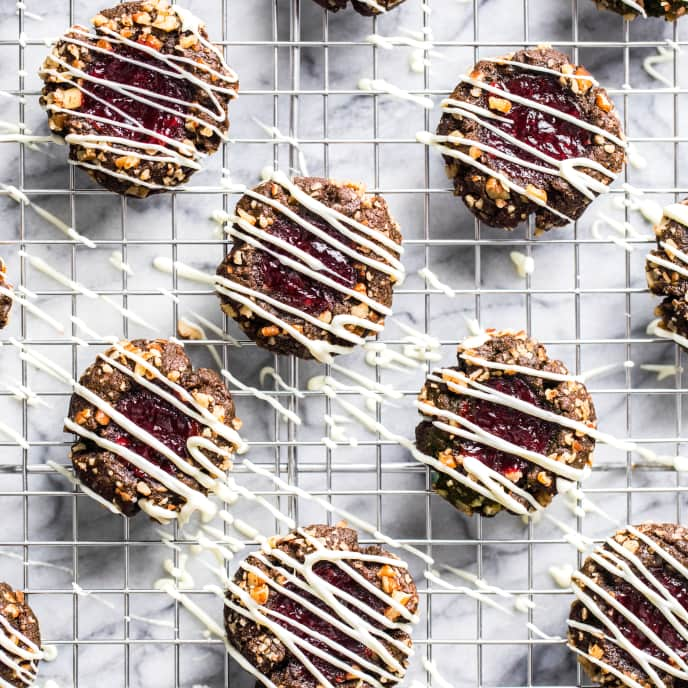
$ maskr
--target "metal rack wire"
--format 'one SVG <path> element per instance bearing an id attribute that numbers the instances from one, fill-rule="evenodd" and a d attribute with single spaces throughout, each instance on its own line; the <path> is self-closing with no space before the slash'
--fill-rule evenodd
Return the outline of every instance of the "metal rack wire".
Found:
<path id="1" fill-rule="evenodd" d="M 663 203 L 688 193 L 684 166 L 686 85 L 680 81 L 686 62 L 677 51 L 671 65 L 675 89 L 667 89 L 644 77 L 638 62 L 669 38 L 681 48 L 680 24 L 670 27 L 656 21 L 625 23 L 611 15 L 596 14 L 589 0 L 427 0 L 424 7 L 412 0 L 388 16 L 372 19 L 319 12 L 309 0 L 198 0 L 189 6 L 206 19 L 242 77 L 242 98 L 233 110 L 233 140 L 200 183 L 217 184 L 221 165 L 240 178 L 273 159 L 276 166 L 298 168 L 295 151 L 260 134 L 249 123 L 253 114 L 301 141 L 315 174 L 363 180 L 386 196 L 404 231 L 409 280 L 396 292 L 396 315 L 439 338 L 447 363 L 464 329 L 461 312 L 487 325 L 524 327 L 577 371 L 608 361 L 671 362 L 678 370 L 663 382 L 635 368 L 590 384 L 600 415 L 607 430 L 677 454 L 684 446 L 682 353 L 677 346 L 645 335 L 653 304 L 645 289 L 641 257 L 650 241 L 630 238 L 633 254 L 589 233 L 593 209 L 578 225 L 535 238 L 531 228 L 508 235 L 479 226 L 450 195 L 438 157 L 414 142 L 416 129 L 434 129 L 438 113 L 356 90 L 357 72 L 401 82 L 405 50 L 388 53 L 363 40 L 369 32 L 396 33 L 398 24 L 435 32 L 434 47 L 447 56 L 408 78 L 411 92 L 440 97 L 451 90 L 459 74 L 478 58 L 548 40 L 589 66 L 611 90 L 633 143 L 649 152 L 665 150 L 671 169 L 627 170 L 625 179 Z M 246 393 L 234 393 L 252 448 L 251 458 L 291 482 L 367 517 L 382 531 L 538 604 L 526 617 L 505 618 L 484 602 L 421 583 L 422 622 L 416 633 L 417 653 L 433 661 L 451 686 L 507 686 L 586 685 L 561 640 L 539 636 L 524 625 L 527 619 L 552 634 L 563 634 L 569 594 L 553 586 L 546 569 L 550 563 L 579 563 L 580 557 L 557 530 L 504 517 L 466 521 L 431 492 L 428 472 L 393 443 L 362 433 L 357 448 L 328 449 L 320 440 L 327 432 L 321 415 L 338 412 L 329 398 L 305 389 L 309 376 L 324 371 L 315 364 L 268 356 L 244 340 L 239 350 L 218 338 L 192 344 L 193 359 L 203 362 L 206 343 L 220 347 L 225 368 L 242 371 L 253 385 L 261 365 L 272 364 L 305 398 L 275 387 L 274 395 L 306 420 L 301 427 L 281 419 Z M 221 643 L 204 637 L 179 606 L 152 587 L 161 558 L 180 555 L 162 546 L 156 528 L 141 518 L 128 523 L 105 513 L 46 466 L 46 458 L 65 464 L 69 439 L 60 432 L 68 394 L 18 360 L 12 347 L 1 347 L 2 375 L 31 386 L 52 408 L 36 407 L 2 392 L 0 418 L 19 429 L 31 449 L 3 440 L 0 467 L 0 570 L 5 578 L 28 591 L 47 639 L 60 649 L 58 661 L 41 672 L 64 686 L 173 686 L 249 684 L 225 656 Z M 190 305 L 217 319 L 217 309 L 209 292 L 175 278 L 163 283 L 150 270 L 150 257 L 159 253 L 205 266 L 219 261 L 225 248 L 205 220 L 208 206 L 231 208 L 236 199 L 226 193 L 191 187 L 145 205 L 105 193 L 64 163 L 62 150 L 53 159 L 24 146 L 4 144 L 2 182 L 12 184 L 98 242 L 93 253 L 38 222 L 31 209 L 7 199 L 2 211 L 16 218 L 16 231 L 4 227 L 0 243 L 14 281 L 32 291 L 66 322 L 70 315 L 87 318 L 98 331 L 128 336 L 149 335 L 125 319 L 93 310 L 83 297 L 47 281 L 16 255 L 18 248 L 49 256 L 64 272 L 152 318 L 162 335 L 173 334 L 178 317 Z M 600 449 L 585 492 L 625 523 L 647 516 L 682 521 L 688 484 L 678 472 L 647 467 L 633 470 L 633 457 Z M 0 83 L 14 97 L 1 101 L 3 117 L 42 126 L 33 71 L 45 52 L 44 35 L 93 15 L 103 2 L 61 0 L 40 25 L 18 11 L 16 21 L 6 15 L 0 28 L 0 54 L 20 70 L 17 83 Z M 104 342 L 83 346 L 68 336 L 58 337 L 17 308 L 11 333 L 66 364 L 76 378 Z M 257 479 L 238 464 L 237 478 L 303 523 L 330 517 Z M 398 372 L 369 368 L 354 354 L 351 365 L 401 389 L 411 401 L 426 371 Z M 377 419 L 412 433 L 416 414 L 408 403 L 401 409 L 377 408 Z M 536 272 L 522 281 L 512 275 L 507 253 L 514 248 L 538 257 Z M 577 531 L 599 539 L 611 526 L 593 514 L 569 519 Z M 456 289 L 455 299 L 425 285 L 414 272 L 428 266 Z M 136 266 L 136 276 L 107 270 L 106 256 L 115 249 Z M 202 573 L 195 572 L 196 584 L 190 594 L 219 618 L 218 603 L 202 591 Z M 174 623 L 174 629 L 137 622 L 131 615 L 147 613 Z M 408 678 L 441 686 L 415 660 Z M 398 347 L 403 335 L 391 322 L 381 339 Z M 103 262 L 102 284 L 89 284 L 98 261 Z M 172 303 L 157 287 L 168 287 L 181 301 Z M 612 303 L 617 317 L 594 318 Z M 281 524 L 264 519 L 265 532 L 279 530 Z M 14 3 L 3 0 L 2 12 L 14 13 Z M 409 157 L 404 170 L 392 153 Z M 76 595 L 72 580 L 92 595 Z M 64 569 L 30 565 L 38 560 Z M 176 543 L 189 545 L 175 529 Z M 626 208 L 620 218 L 635 222 Z"/>

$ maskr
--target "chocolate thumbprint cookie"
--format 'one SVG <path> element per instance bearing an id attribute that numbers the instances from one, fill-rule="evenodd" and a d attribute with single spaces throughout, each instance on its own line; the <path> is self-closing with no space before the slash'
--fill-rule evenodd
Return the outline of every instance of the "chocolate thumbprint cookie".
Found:
<path id="1" fill-rule="evenodd" d="M 659 318 L 649 329 L 650 333 L 672 339 L 688 349 L 688 284 L 688 198 L 679 203 L 664 207 L 662 219 L 654 228 L 657 243 L 657 247 L 649 253 L 646 259 L 646 276 L 650 291 L 663 299 L 654 312 Z"/>
<path id="2" fill-rule="evenodd" d="M 425 419 L 416 427 L 416 446 L 433 468 L 433 489 L 458 509 L 470 515 L 477 513 L 491 517 L 503 509 L 523 516 L 547 506 L 562 488 L 584 477 L 591 462 L 595 442 L 585 431 L 596 426 L 595 409 L 586 387 L 569 373 L 563 362 L 549 358 L 544 346 L 520 332 L 487 330 L 482 336 L 466 340 L 458 347 L 458 366 L 436 370 L 428 378 L 420 393 L 417 405 Z"/>
<path id="3" fill-rule="evenodd" d="M 366 194 L 362 185 L 311 177 L 290 179 L 280 173 L 274 173 L 272 179 L 249 191 L 239 201 L 226 229 L 235 243 L 218 269 L 216 287 L 225 313 L 234 318 L 248 336 L 260 346 L 275 352 L 326 361 L 333 355 L 347 352 L 370 336 L 382 331 L 385 318 L 391 311 L 393 285 L 403 278 L 404 270 L 400 261 L 401 235 L 397 224 L 390 215 L 385 200 L 379 196 Z"/>
<path id="4" fill-rule="evenodd" d="M 228 105 L 239 89 L 237 76 L 227 65 L 219 48 L 210 42 L 204 24 L 187 10 L 163 0 L 145 0 L 123 3 L 102 11 L 92 19 L 93 29 L 75 25 L 54 44 L 40 71 L 44 84 L 41 101 L 48 113 L 50 130 L 64 138 L 69 146 L 70 162 L 83 168 L 101 185 L 114 192 L 141 197 L 171 189 L 186 182 L 200 166 L 203 157 L 216 151 L 226 136 L 229 128 Z"/>
<path id="5" fill-rule="evenodd" d="M 405 563 L 378 546 L 360 547 L 355 530 L 339 526 L 316 525 L 297 529 L 285 536 L 270 538 L 264 550 L 253 553 L 241 564 L 225 596 L 225 621 L 228 641 L 247 661 L 249 670 L 260 682 L 280 688 L 314 688 L 327 685 L 345 688 L 371 688 L 376 685 L 393 686 L 403 679 L 412 650 L 410 624 L 414 622 L 419 599 L 416 587 Z"/>
<path id="6" fill-rule="evenodd" d="M 3 259 L 0 257 L 0 329 L 4 328 L 8 325 L 10 317 L 10 312 L 13 304 L 12 293 L 12 286 L 6 282 L 6 265 Z"/>
<path id="7" fill-rule="evenodd" d="M 38 665 L 44 654 L 41 649 L 41 640 L 39 624 L 34 613 L 27 603 L 23 591 L 15 590 L 6 583 L 0 582 L 0 644 L 2 648 L 0 655 L 0 685 L 23 688 L 34 683 L 38 672 Z"/>
<path id="8" fill-rule="evenodd" d="M 488 225 L 511 230 L 534 215 L 536 230 L 543 231 L 566 225 L 578 219 L 596 196 L 605 191 L 623 167 L 626 147 L 620 122 L 611 99 L 585 68 L 572 63 L 567 56 L 549 47 L 541 46 L 494 59 L 482 59 L 460 82 L 450 97 L 442 103 L 443 114 L 435 136 L 426 131 L 418 135 L 420 141 L 438 148 L 444 157 L 448 176 L 452 180 L 455 194 L 461 197 L 471 212 Z"/>
<path id="9" fill-rule="evenodd" d="M 82 375 L 72 397 L 64 429 L 79 436 L 69 453 L 76 476 L 91 494 L 130 517 L 142 510 L 157 520 L 184 519 L 193 511 L 214 515 L 217 506 L 206 495 L 222 490 L 224 474 L 231 466 L 232 452 L 243 445 L 237 431 L 241 425 L 235 414 L 232 398 L 218 374 L 208 369 L 194 369 L 182 347 L 165 339 L 121 341 L 105 352 Z"/>

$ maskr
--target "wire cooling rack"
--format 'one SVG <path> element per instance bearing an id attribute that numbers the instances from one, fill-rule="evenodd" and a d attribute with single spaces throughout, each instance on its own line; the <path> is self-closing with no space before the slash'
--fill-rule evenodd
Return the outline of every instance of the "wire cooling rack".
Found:
<path id="1" fill-rule="evenodd" d="M 204 18 L 242 78 L 242 96 L 232 107 L 232 141 L 185 190 L 140 202 L 109 195 L 65 163 L 65 149 L 3 144 L 1 179 L 97 242 L 96 250 L 75 243 L 4 192 L 0 238 L 11 281 L 37 294 L 36 302 L 69 327 L 64 337 L 18 308 L 9 331 L 79 375 L 105 343 L 75 341 L 68 317 L 80 317 L 100 333 L 126 336 L 173 335 L 179 316 L 193 310 L 221 324 L 215 298 L 196 285 L 152 271 L 152 259 L 160 254 L 212 270 L 227 249 L 208 219 L 211 209 L 230 209 L 237 199 L 219 188 L 222 167 L 230 169 L 234 180 L 253 184 L 264 164 L 298 169 L 297 150 L 268 137 L 251 117 L 300 140 L 311 173 L 361 181 L 385 195 L 404 232 L 408 279 L 396 294 L 395 311 L 382 338 L 391 348 L 404 345 L 398 321 L 434 335 L 440 342 L 443 363 L 451 365 L 457 340 L 465 334 L 464 314 L 487 326 L 525 328 L 577 371 L 630 359 L 636 363 L 590 383 L 603 428 L 668 455 L 683 451 L 683 355 L 677 346 L 644 334 L 655 303 L 644 288 L 643 257 L 650 244 L 648 225 L 634 212 L 611 202 L 624 196 L 618 185 L 575 225 L 534 239 L 531 227 L 510 234 L 480 226 L 450 194 L 439 156 L 414 142 L 417 130 L 434 129 L 440 112 L 356 90 L 360 76 L 379 78 L 439 101 L 476 59 L 546 41 L 573 55 L 609 87 L 637 152 L 648 160 L 645 169 L 627 168 L 624 179 L 658 203 L 672 202 L 686 194 L 686 60 L 679 54 L 681 26 L 650 20 L 627 24 L 613 14 L 598 14 L 589 0 L 427 0 L 424 6 L 412 0 L 387 16 L 368 20 L 350 12 L 331 17 L 308 0 L 197 0 L 188 7 Z M 204 345 L 218 346 L 224 365 L 246 383 L 261 387 L 257 371 L 271 364 L 303 397 L 274 386 L 274 396 L 304 419 L 301 425 L 284 420 L 248 392 L 234 393 L 253 460 L 286 480 L 370 520 L 380 531 L 432 554 L 438 562 L 471 572 L 509 594 L 526 596 L 536 607 L 510 616 L 496 610 L 489 602 L 514 603 L 490 588 L 481 600 L 425 582 L 421 562 L 410 560 L 421 590 L 421 622 L 415 632 L 417 652 L 407 679 L 435 686 L 587 686 L 562 639 L 570 594 L 554 585 L 549 566 L 579 565 L 581 556 L 554 526 L 507 517 L 465 519 L 430 491 L 430 476 L 404 450 L 351 424 L 343 427 L 358 445 L 327 448 L 325 414 L 343 415 L 337 404 L 306 387 L 311 376 L 330 371 L 314 363 L 270 356 L 243 340 L 239 349 L 217 338 L 189 344 L 196 364 L 211 363 Z M 41 668 L 41 682 L 54 677 L 59 686 L 156 687 L 249 685 L 249 681 L 179 605 L 152 587 L 166 557 L 180 565 L 180 553 L 163 545 L 156 527 L 143 517 L 127 522 L 104 511 L 45 465 L 48 459 L 67 466 L 68 437 L 60 432 L 69 397 L 62 387 L 19 361 L 13 346 L 1 347 L 0 382 L 28 385 L 49 407 L 1 394 L 1 420 L 21 433 L 29 449 L 3 436 L 0 479 L 0 568 L 3 578 L 29 592 L 46 641 L 58 645 L 58 660 Z M 1 119 L 45 132 L 36 71 L 47 49 L 44 41 L 75 21 L 84 23 L 101 8 L 102 0 L 55 0 L 49 7 L 0 1 Z M 686 479 L 670 469 L 634 465 L 634 457 L 601 446 L 585 494 L 620 521 L 685 520 Z M 376 419 L 409 437 L 418 419 L 411 403 L 429 366 L 403 372 L 369 367 L 357 351 L 345 365 L 404 391 L 404 403 L 377 408 Z M 144 316 L 156 331 L 148 331 L 106 307 L 62 287 L 31 268 L 18 249 L 43 258 L 64 273 Z M 303 524 L 336 519 L 309 502 L 283 494 L 237 462 L 236 478 Z M 399 35 L 404 27 L 434 37 L 432 62 L 419 73 L 407 70 L 408 47 L 386 51 L 365 41 L 367 34 Z M 593 540 L 607 536 L 612 526 L 597 514 L 573 515 L 560 496 L 550 513 Z M 187 594 L 220 620 L 219 601 L 203 591 L 204 570 L 192 564 L 194 583 Z M 648 77 L 640 64 L 660 47 L 671 54 L 663 69 L 672 87 Z M 609 224 L 592 225 L 604 216 L 633 223 L 645 237 L 625 236 L 633 251 L 624 250 Z M 535 273 L 517 277 L 508 255 L 513 249 L 535 257 Z M 253 508 L 238 508 L 267 535 L 282 527 Z M 455 294 L 427 287 L 416 271 L 429 267 Z M 108 261 L 117 250 L 135 273 L 119 272 Z M 425 673 L 420 657 L 433 661 L 442 678 Z M 664 365 L 662 380 L 642 364 Z M 346 398 L 364 407 L 353 391 Z M 176 543 L 189 545 L 172 529 Z"/>

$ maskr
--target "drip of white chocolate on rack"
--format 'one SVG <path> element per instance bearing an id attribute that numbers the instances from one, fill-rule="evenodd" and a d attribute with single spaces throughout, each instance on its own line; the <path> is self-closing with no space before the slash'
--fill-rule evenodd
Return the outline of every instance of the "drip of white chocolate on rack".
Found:
<path id="1" fill-rule="evenodd" d="M 277 326 L 306 348 L 320 362 L 331 362 L 333 354 L 347 353 L 356 345 L 365 343 L 365 339 L 351 331 L 350 327 L 360 327 L 375 333 L 382 331 L 383 326 L 362 316 L 373 310 L 383 317 L 391 314 L 391 309 L 362 293 L 348 287 L 326 274 L 332 271 L 318 259 L 261 228 L 259 223 L 253 224 L 241 216 L 226 215 L 221 218 L 229 223 L 227 231 L 230 235 L 273 257 L 286 267 L 360 302 L 365 309 L 361 314 L 337 314 L 328 322 L 274 297 L 225 277 L 208 274 L 164 257 L 154 259 L 154 266 L 161 271 L 213 286 L 218 293 Z M 388 276 L 397 284 L 403 280 L 404 270 L 402 263 L 391 251 L 402 253 L 402 247 L 383 233 L 343 214 L 313 198 L 290 180 L 281 172 L 273 172 L 269 180 L 285 189 L 302 207 L 318 216 L 339 234 L 355 243 L 354 248 L 313 224 L 276 199 L 237 184 L 232 189 L 272 208 L 316 237 L 352 259 Z M 260 300 L 279 311 L 293 315 L 344 341 L 350 345 L 334 344 L 322 339 L 310 339 L 284 319 L 259 305 Z"/>
<path id="2" fill-rule="evenodd" d="M 573 590 L 577 599 L 601 625 L 596 625 L 569 619 L 568 624 L 570 628 L 598 637 L 626 652 L 647 675 L 655 688 L 665 688 L 666 684 L 656 671 L 660 670 L 681 681 L 688 681 L 688 664 L 685 657 L 673 649 L 634 612 L 601 587 L 595 580 L 578 571 L 572 573 Z M 594 562 L 611 575 L 622 580 L 640 594 L 657 610 L 684 641 L 688 642 L 688 612 L 680 603 L 653 574 L 632 549 L 625 547 L 612 537 L 605 539 L 607 549 L 597 548 L 590 556 Z M 634 645 L 618 625 L 600 607 L 594 599 L 591 592 L 599 597 L 619 615 L 623 617 L 655 647 L 662 651 L 666 657 L 666 661 Z M 688 582 L 688 570 L 659 542 L 632 526 L 627 526 L 625 530 L 650 549 Z M 600 668 L 613 674 L 625 685 L 635 688 L 642 688 L 638 682 L 612 666 L 601 657 L 597 657 L 582 649 L 569 645 L 572 650 Z"/>
<path id="3" fill-rule="evenodd" d="M 489 120 L 510 121 L 500 115 L 480 106 L 459 100 L 448 98 L 441 103 L 443 112 L 457 115 L 475 122 L 509 144 L 542 161 L 547 164 L 535 163 L 475 139 L 466 138 L 459 135 L 439 135 L 424 131 L 417 134 L 417 141 L 438 148 L 442 154 L 456 159 L 496 179 L 508 189 L 526 197 L 535 204 L 563 219 L 573 223 L 573 219 L 549 205 L 535 189 L 517 184 L 507 175 L 493 169 L 448 143 L 472 147 L 490 155 L 547 175 L 560 177 L 589 200 L 609 190 L 607 185 L 578 168 L 593 170 L 613 180 L 617 175 L 598 162 L 586 157 L 567 158 L 559 160 L 490 123 Z M 622 148 L 626 148 L 625 141 L 604 129 L 577 117 L 540 103 L 532 99 L 515 94 L 467 75 L 463 75 L 461 81 L 505 99 L 555 117 L 605 139 Z M 596 83 L 590 75 L 568 75 L 553 69 L 504 59 L 497 58 L 492 61 L 498 64 L 506 64 L 528 71 L 542 72 L 569 79 L 590 81 Z"/>
<path id="4" fill-rule="evenodd" d="M 217 95 L 236 97 L 237 75 L 227 64 L 220 50 L 200 33 L 202 22 L 188 11 L 175 5 L 169 9 L 177 15 L 184 31 L 190 31 L 204 50 L 212 53 L 220 62 L 221 72 L 204 63 L 182 55 L 162 52 L 142 43 L 130 40 L 102 24 L 95 33 L 78 26 L 71 27 L 70 33 L 75 35 L 63 36 L 60 41 L 101 54 L 174 79 L 181 79 L 202 91 L 204 100 L 212 104 L 210 108 L 195 102 L 188 102 L 176 97 L 151 92 L 141 87 L 91 75 L 52 52 L 50 59 L 60 68 L 47 68 L 41 72 L 62 81 L 78 91 L 79 100 L 86 95 L 118 113 L 122 117 L 122 121 L 80 112 L 78 108 L 69 109 L 52 102 L 47 105 L 48 111 L 89 119 L 130 131 L 145 140 L 139 141 L 122 136 L 93 134 L 67 134 L 65 142 L 119 155 L 160 162 L 167 162 L 196 170 L 200 168 L 199 159 L 203 156 L 195 147 L 148 128 L 142 123 L 94 93 L 87 85 L 94 84 L 105 87 L 131 100 L 195 123 L 199 127 L 207 128 L 223 140 L 227 138 L 222 126 L 228 115 Z M 99 164 L 70 160 L 71 163 L 152 189 L 168 188 L 163 185 L 109 169 Z M 113 46 L 120 46 L 155 59 L 155 64 L 121 54 L 113 47 L 102 47 L 96 42 L 104 38 Z M 209 77 L 208 83 L 196 74 L 199 70 Z M 203 113 L 209 121 L 193 113 Z M 160 143 L 152 143 L 149 138 Z"/>

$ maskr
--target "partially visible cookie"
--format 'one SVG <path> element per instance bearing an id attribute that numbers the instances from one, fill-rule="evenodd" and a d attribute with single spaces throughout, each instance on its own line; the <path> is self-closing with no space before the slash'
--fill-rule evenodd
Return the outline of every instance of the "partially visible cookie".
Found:
<path id="1" fill-rule="evenodd" d="M 594 0 L 599 9 L 605 9 L 610 10 L 622 15 L 627 19 L 633 19 L 645 13 L 648 17 L 662 17 L 669 21 L 674 21 L 688 13 L 688 4 L 687 0 Z"/>
<path id="2" fill-rule="evenodd" d="M 412 645 L 408 624 L 417 610 L 419 598 L 413 579 L 402 561 L 378 546 L 360 547 L 355 530 L 340 526 L 313 525 L 295 530 L 285 536 L 271 538 L 265 550 L 250 555 L 240 566 L 227 593 L 225 604 L 225 622 L 228 640 L 258 672 L 277 688 L 315 688 L 326 681 L 342 688 L 372 688 L 371 676 L 376 685 L 394 686 L 404 677 Z M 363 630 L 372 632 L 384 647 L 384 653 L 370 641 L 360 639 Z M 312 666 L 308 667 L 288 646 L 295 643 Z M 355 580 L 353 573 L 366 581 L 366 586 Z M 355 603 L 346 599 L 344 593 L 355 599 Z M 308 651 L 311 646 L 321 655 Z"/>
<path id="3" fill-rule="evenodd" d="M 433 489 L 456 508 L 470 515 L 493 516 L 503 509 L 521 515 L 549 505 L 565 480 L 578 479 L 582 470 L 591 465 L 595 441 L 586 434 L 557 423 L 556 418 L 568 419 L 595 428 L 596 416 L 591 397 L 583 384 L 568 378 L 568 370 L 561 361 L 549 358 L 544 346 L 520 332 L 487 330 L 483 341 L 466 340 L 458 349 L 458 366 L 435 371 L 429 377 L 419 395 L 418 406 L 425 419 L 416 427 L 416 446 L 419 451 L 433 459 Z M 511 453 L 506 441 L 516 449 L 541 455 L 539 461 Z M 537 410 L 549 413 L 552 420 L 537 415 Z M 533 370 L 539 375 L 530 375 L 519 367 Z"/>
<path id="4" fill-rule="evenodd" d="M 540 46 L 493 59 L 482 59 L 459 83 L 449 98 L 443 102 L 443 114 L 435 136 L 425 136 L 424 141 L 438 147 L 445 159 L 447 176 L 452 180 L 455 195 L 460 196 L 470 211 L 487 225 L 512 230 L 533 215 L 538 232 L 564 226 L 578 219 L 598 193 L 606 189 L 623 167 L 625 152 L 621 123 L 610 98 L 584 67 L 575 64 L 564 54 L 548 46 Z"/>
<path id="5" fill-rule="evenodd" d="M 278 183 L 269 180 L 239 199 L 229 233 L 235 239 L 227 256 L 217 270 L 220 281 L 218 289 L 223 311 L 235 320 L 249 337 L 260 346 L 277 353 L 326 360 L 328 356 L 346 351 L 381 329 L 392 304 L 393 284 L 403 276 L 403 267 L 399 261 L 401 235 L 383 197 L 366 194 L 363 185 L 313 177 L 285 179 Z"/>
<path id="6" fill-rule="evenodd" d="M 572 604 L 569 621 L 569 642 L 591 679 L 609 688 L 624 688 L 628 686 L 683 688 L 688 682 L 688 528 L 672 523 L 645 523 L 635 527 L 629 526 L 620 530 L 601 544 L 585 561 L 580 571 L 573 574 L 573 589 L 576 599 Z"/>
<path id="7" fill-rule="evenodd" d="M 220 376 L 211 369 L 194 369 L 182 346 L 167 339 L 123 341 L 100 356 L 80 377 L 80 385 L 107 403 L 132 423 L 137 431 L 146 431 L 191 466 L 200 469 L 201 476 L 208 477 L 210 471 L 190 455 L 189 442 L 200 438 L 206 443 L 202 453 L 218 472 L 226 472 L 231 466 L 230 452 L 236 447 L 229 440 L 242 425 L 235 416 L 234 403 Z M 70 456 L 76 475 L 85 486 L 130 517 L 141 509 L 141 499 L 174 517 L 189 501 L 183 491 L 206 496 L 208 489 L 197 478 L 184 471 L 147 442 L 111 420 L 105 411 L 79 393 L 72 395 L 68 418 L 78 426 L 77 433 L 93 433 L 91 437 L 82 435 L 72 447 Z M 130 450 L 177 481 L 182 487 L 174 489 L 142 467 L 98 444 L 99 438 Z M 162 397 L 164 392 L 185 403 L 181 409 Z M 210 414 L 215 421 L 207 420 L 184 395 Z M 152 369 L 148 369 L 133 357 L 145 360 Z M 207 443 L 213 443 L 222 453 L 209 448 Z M 161 378 L 171 382 L 172 386 L 166 385 Z"/>
<path id="8" fill-rule="evenodd" d="M 42 656 L 40 630 L 36 616 L 25 600 L 24 592 L 14 589 L 6 583 L 0 581 L 0 616 L 2 620 L 0 627 L 0 635 L 4 636 L 0 658 L 0 684 L 20 688 L 33 684 L 38 671 L 38 663 Z M 27 657 L 33 654 L 34 659 Z"/>
<path id="9" fill-rule="evenodd" d="M 228 107 L 238 88 L 237 76 L 227 65 L 220 50 L 210 42 L 204 24 L 188 11 L 165 0 L 141 0 L 119 4 L 102 11 L 92 19 L 93 29 L 74 26 L 56 42 L 42 66 L 40 74 L 44 82 L 41 101 L 48 113 L 50 130 L 67 140 L 71 161 L 85 169 L 99 184 L 115 192 L 140 197 L 171 189 L 186 182 L 199 167 L 203 157 L 216 151 L 226 136 L 229 126 Z"/>
<path id="10" fill-rule="evenodd" d="M 10 317 L 10 312 L 13 302 L 12 298 L 7 293 L 0 293 L 0 329 L 4 328 L 8 325 Z M 12 286 L 5 281 L 6 275 L 6 265 L 3 259 L 0 257 L 0 285 L 3 289 L 12 290 Z"/>
<path id="11" fill-rule="evenodd" d="M 684 199 L 681 203 L 670 205 L 665 208 L 662 220 L 653 228 L 658 246 L 648 254 L 646 261 L 646 274 L 648 286 L 651 292 L 663 298 L 662 302 L 655 308 L 655 313 L 660 319 L 660 325 L 663 329 L 676 334 L 683 338 L 688 337 L 688 302 L 685 298 L 688 294 L 688 199 Z"/>
<path id="12" fill-rule="evenodd" d="M 351 0 L 352 7 L 360 14 L 366 16 L 370 16 L 377 15 L 392 9 L 406 1 L 404 0 Z M 331 11 L 336 12 L 347 7 L 349 0 L 313 0 L 318 4 L 324 8 Z"/>

